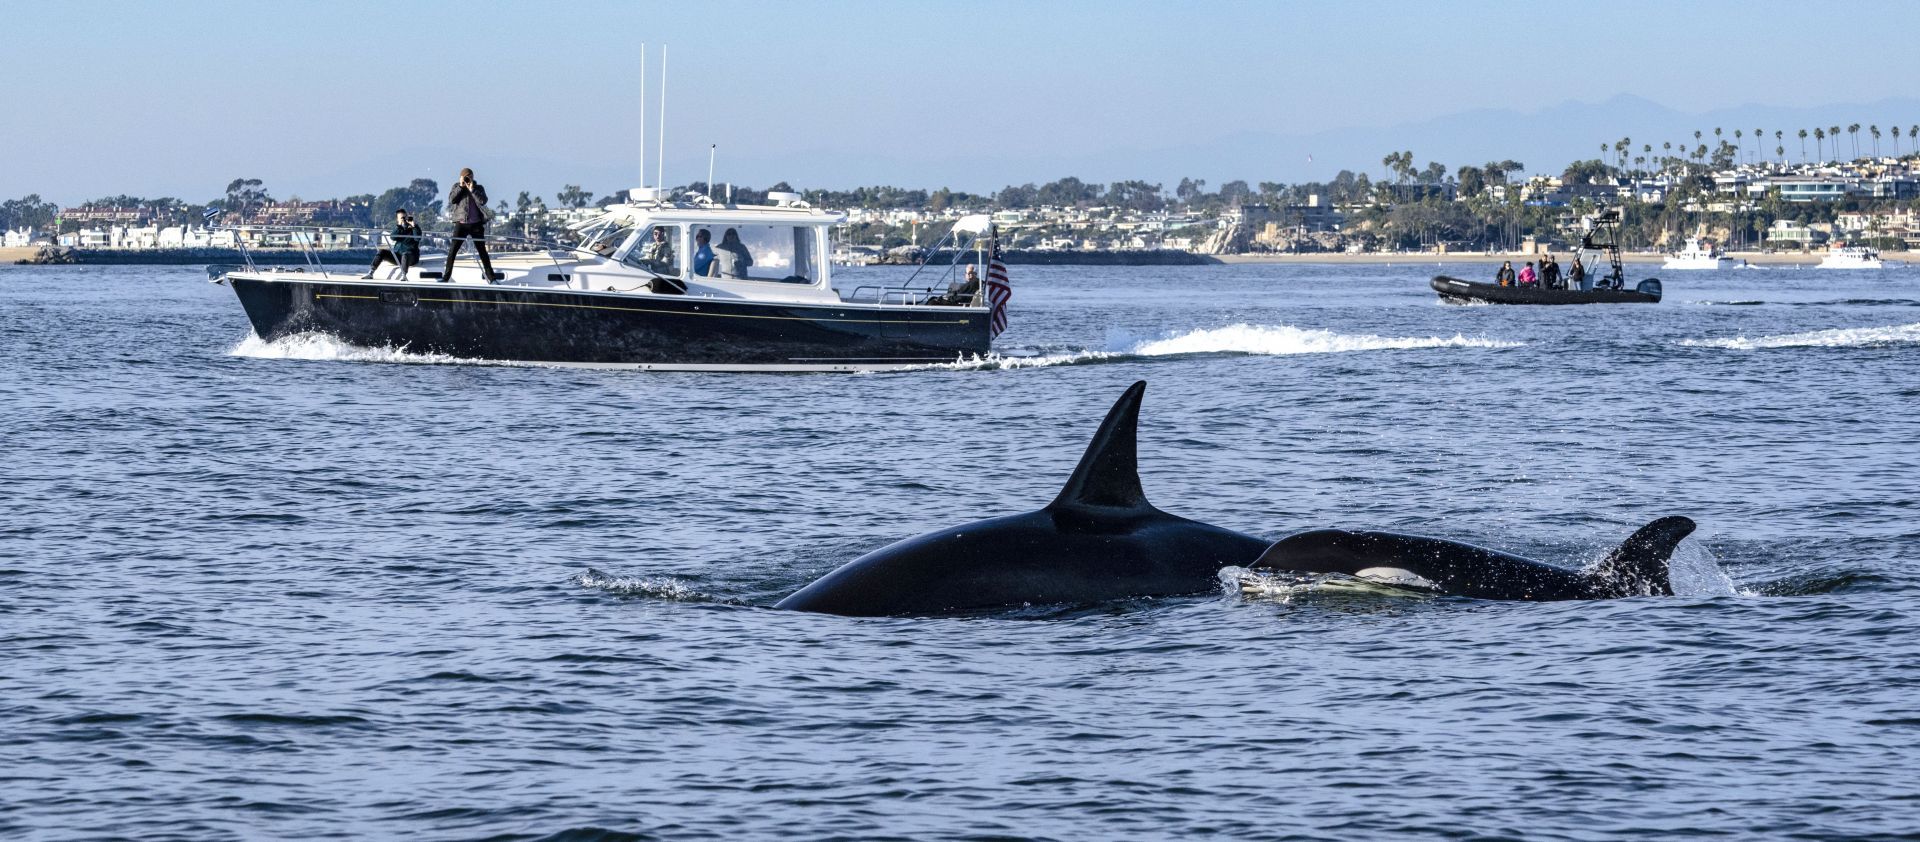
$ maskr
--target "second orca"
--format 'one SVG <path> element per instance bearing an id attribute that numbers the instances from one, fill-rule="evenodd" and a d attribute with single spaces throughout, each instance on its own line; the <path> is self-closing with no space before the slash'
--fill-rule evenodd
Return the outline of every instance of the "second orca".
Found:
<path id="1" fill-rule="evenodd" d="M 1251 567 L 1302 573 L 1340 573 L 1371 582 L 1482 599 L 1517 600 L 1603 599 L 1636 596 L 1672 596 L 1670 557 L 1678 543 L 1697 528 L 1687 517 L 1672 516 L 1658 519 L 1636 531 L 1601 562 L 1585 570 L 1573 570 L 1477 546 L 1442 539 L 1385 532 L 1324 529 L 1295 534 L 1272 544 Z"/>

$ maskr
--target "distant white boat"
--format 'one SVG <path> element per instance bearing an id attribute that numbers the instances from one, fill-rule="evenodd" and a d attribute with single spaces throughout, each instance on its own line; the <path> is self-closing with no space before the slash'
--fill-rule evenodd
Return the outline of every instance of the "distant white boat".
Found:
<path id="1" fill-rule="evenodd" d="M 1885 267 L 1877 251 L 1867 247 L 1855 246 L 1831 247 L 1826 257 L 1815 268 L 1828 269 L 1880 269 Z"/>
<path id="2" fill-rule="evenodd" d="M 1738 265 L 1738 261 L 1721 254 L 1718 249 L 1710 246 L 1703 247 L 1697 238 L 1688 238 L 1684 249 L 1666 257 L 1663 268 L 1669 270 L 1714 270 L 1731 268 Z"/>

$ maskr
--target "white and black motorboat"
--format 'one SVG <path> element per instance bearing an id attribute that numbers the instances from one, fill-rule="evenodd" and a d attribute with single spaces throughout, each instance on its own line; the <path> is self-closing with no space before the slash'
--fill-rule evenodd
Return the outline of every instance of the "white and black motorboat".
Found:
<path id="1" fill-rule="evenodd" d="M 992 335 L 988 290 L 870 285 L 844 290 L 834 288 L 827 233 L 845 214 L 808 207 L 796 194 L 771 194 L 768 205 L 733 205 L 693 195 L 671 199 L 643 189 L 632 202 L 608 206 L 601 216 L 576 226 L 571 242 L 517 243 L 490 236 L 492 277 L 484 277 L 471 248 L 462 250 L 449 278 L 442 276 L 446 253 L 428 253 L 410 270 L 384 265 L 373 278 L 326 268 L 318 254 L 299 268 L 221 267 L 209 271 L 234 290 L 257 336 L 268 341 L 306 333 L 326 334 L 356 345 L 488 360 L 665 370 L 842 371 L 888 369 L 947 362 L 989 352 Z M 703 231 L 712 248 L 736 250 L 735 258 L 697 267 L 690 258 Z"/>

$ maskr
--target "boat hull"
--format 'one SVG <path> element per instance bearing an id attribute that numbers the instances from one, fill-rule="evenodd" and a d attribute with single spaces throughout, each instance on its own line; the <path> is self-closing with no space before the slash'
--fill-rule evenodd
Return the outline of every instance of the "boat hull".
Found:
<path id="1" fill-rule="evenodd" d="M 1662 298 L 1658 280 L 1643 281 L 1641 286 L 1649 290 L 1607 289 L 1584 290 L 1501 286 L 1494 284 L 1472 282 L 1446 276 L 1435 276 L 1429 285 L 1448 303 L 1473 303 L 1555 305 L 1610 303 L 1657 303 Z"/>
<path id="2" fill-rule="evenodd" d="M 980 308 L 836 306 L 750 302 L 695 296 L 605 294 L 573 290 L 421 283 L 387 283 L 293 277 L 228 275 L 226 279 L 241 303 L 257 336 L 268 341 L 306 333 L 323 333 L 354 345 L 483 360 L 647 369 L 823 371 L 887 369 L 946 362 L 987 353 L 991 344 L 986 310 Z"/>

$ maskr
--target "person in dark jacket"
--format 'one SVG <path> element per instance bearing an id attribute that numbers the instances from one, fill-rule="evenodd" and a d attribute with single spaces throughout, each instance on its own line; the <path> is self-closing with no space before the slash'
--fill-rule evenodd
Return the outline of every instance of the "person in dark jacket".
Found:
<path id="1" fill-rule="evenodd" d="M 1511 261 L 1505 261 L 1500 269 L 1496 272 L 1496 284 L 1503 287 L 1513 286 L 1515 283 L 1515 276 Z"/>
<path id="2" fill-rule="evenodd" d="M 419 263 L 421 250 L 420 245 L 421 229 L 416 225 L 412 216 L 405 208 L 395 211 L 395 223 L 390 235 L 392 249 L 381 248 L 363 279 L 372 279 L 383 263 L 391 263 L 400 267 L 402 280 L 406 279 L 407 270 Z"/>
<path id="3" fill-rule="evenodd" d="M 1561 271 L 1559 265 L 1553 255 L 1548 253 L 1541 265 L 1541 284 L 1544 289 L 1560 289 Z"/>
<path id="4" fill-rule="evenodd" d="M 1578 254 L 1576 254 L 1568 275 L 1571 288 L 1583 291 L 1589 291 L 1591 287 L 1587 280 L 1587 271 Z"/>
<path id="5" fill-rule="evenodd" d="M 476 182 L 471 168 L 462 168 L 459 179 L 451 190 L 446 207 L 448 220 L 453 223 L 453 231 L 441 282 L 451 282 L 455 259 L 463 243 L 470 241 L 480 258 L 486 282 L 493 283 L 494 275 L 484 240 L 485 234 L 487 195 L 484 187 Z"/>

